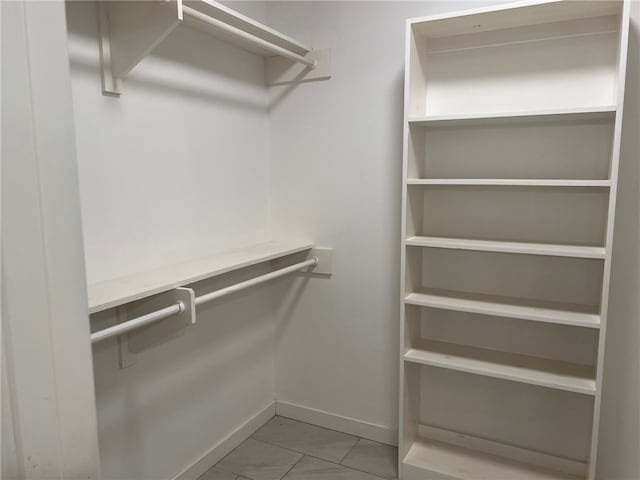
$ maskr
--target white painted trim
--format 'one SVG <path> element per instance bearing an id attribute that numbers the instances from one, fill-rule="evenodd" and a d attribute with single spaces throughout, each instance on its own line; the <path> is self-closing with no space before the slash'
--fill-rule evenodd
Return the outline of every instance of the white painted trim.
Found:
<path id="1" fill-rule="evenodd" d="M 276 401 L 270 403 L 223 439 L 219 441 L 176 475 L 173 478 L 173 480 L 195 480 L 203 474 L 239 445 L 246 440 L 276 414 Z"/>
<path id="2" fill-rule="evenodd" d="M 3 49 L 2 66 L 2 191 L 2 296 L 3 343 L 8 347 L 4 353 L 11 407 L 14 447 L 19 478 L 56 480 L 65 479 L 100 479 L 98 434 L 88 312 L 73 111 L 64 1 L 43 2 L 1 2 L 2 40 L 12 48 Z"/>
<path id="3" fill-rule="evenodd" d="M 623 11 L 620 21 L 620 31 L 618 55 L 617 104 L 611 160 L 610 175 L 612 186 L 609 192 L 609 207 L 605 243 L 607 249 L 602 280 L 602 293 L 600 305 L 601 313 L 601 328 L 598 341 L 596 373 L 596 394 L 594 404 L 591 443 L 589 457 L 588 480 L 596 480 L 596 464 L 597 460 L 602 392 L 606 339 L 606 330 L 609 306 L 610 284 L 612 257 L 612 250 L 616 209 L 619 163 L 620 157 L 624 100 L 630 24 L 630 13 L 631 1 L 624 0 Z"/>
<path id="4" fill-rule="evenodd" d="M 375 424 L 352 418 L 339 415 L 316 409 L 278 400 L 276 403 L 276 415 L 282 416 L 326 428 L 353 435 L 386 444 L 396 446 L 398 439 L 398 433 L 396 429 L 389 427 Z"/>

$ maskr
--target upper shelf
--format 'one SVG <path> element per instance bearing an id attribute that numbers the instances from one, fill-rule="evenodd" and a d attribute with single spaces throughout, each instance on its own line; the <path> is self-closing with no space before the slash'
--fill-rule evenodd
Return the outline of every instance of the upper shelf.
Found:
<path id="1" fill-rule="evenodd" d="M 410 178 L 406 180 L 408 185 L 439 186 L 511 186 L 534 187 L 584 187 L 607 188 L 611 186 L 611 181 L 607 179 L 599 179 L 595 180 L 587 179 L 509 179 L 469 178 L 465 179 L 461 178 L 430 178 L 426 179 Z"/>
<path id="2" fill-rule="evenodd" d="M 147 55 L 179 25 L 183 23 L 253 53 L 267 57 L 265 64 L 265 76 L 267 83 L 272 85 L 331 78 L 331 58 L 329 50 L 314 50 L 291 38 L 213 0 L 155 0 L 151 1 L 134 1 L 100 2 L 100 49 L 104 93 L 118 95 L 122 94 L 122 79 Z"/>
<path id="3" fill-rule="evenodd" d="M 269 242 L 202 258 L 187 261 L 166 267 L 88 285 L 89 307 L 90 314 L 105 310 L 189 284 L 236 270 L 311 249 L 313 245 L 305 242 L 285 241 L 281 242 Z"/>
<path id="4" fill-rule="evenodd" d="M 603 246 L 587 245 L 568 245 L 545 243 L 536 243 L 501 241 L 466 238 L 454 238 L 435 236 L 413 236 L 406 239 L 406 245 L 419 247 L 451 249 L 522 254 L 597 259 L 604 259 L 606 255 L 606 250 Z"/>
<path id="5" fill-rule="evenodd" d="M 621 14 L 621 2 L 615 2 L 604 0 L 595 0 L 586 2 L 568 1 L 522 1 L 517 4 L 510 3 L 494 6 L 465 10 L 453 14 L 447 13 L 411 19 L 410 24 L 415 34 L 425 38 L 435 38 L 478 33 L 532 25 Z"/>
<path id="6" fill-rule="evenodd" d="M 585 108 L 576 108 L 552 110 L 505 112 L 488 113 L 484 114 L 456 115 L 409 117 L 408 121 L 411 126 L 434 127 L 456 127 L 476 125 L 490 125 L 524 123 L 558 121 L 605 121 L 615 119 L 616 105 L 605 105 Z"/>

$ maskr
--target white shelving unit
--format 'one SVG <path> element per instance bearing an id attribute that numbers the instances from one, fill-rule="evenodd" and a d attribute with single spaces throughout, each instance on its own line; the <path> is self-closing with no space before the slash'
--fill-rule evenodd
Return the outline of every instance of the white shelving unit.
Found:
<path id="1" fill-rule="evenodd" d="M 594 479 L 597 445 L 618 168 L 629 18 L 628 3 L 615 1 L 572 2 L 562 1 L 535 1 L 415 19 L 407 21 L 404 142 L 401 294 L 400 422 L 399 455 L 401 479 L 546 479 Z"/>
<path id="2" fill-rule="evenodd" d="M 138 63 L 179 26 L 183 24 L 258 55 L 265 57 L 265 81 L 271 85 L 327 79 L 331 77 L 331 53 L 329 49 L 315 50 L 280 32 L 258 22 L 214 0 L 152 0 L 108 1 L 104 0 L 99 3 L 100 9 L 100 44 L 102 85 L 103 93 L 118 96 L 122 93 L 122 81 Z"/>

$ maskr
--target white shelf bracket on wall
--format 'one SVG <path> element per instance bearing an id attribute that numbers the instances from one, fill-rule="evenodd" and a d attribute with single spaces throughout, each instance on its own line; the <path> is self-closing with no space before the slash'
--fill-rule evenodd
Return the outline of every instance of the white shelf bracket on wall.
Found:
<path id="1" fill-rule="evenodd" d="M 154 0 L 150 1 L 101 1 L 98 5 L 102 88 L 103 94 L 117 96 L 122 95 L 122 82 L 132 69 L 179 25 L 183 23 L 249 51 L 265 57 L 265 81 L 269 86 L 329 79 L 331 75 L 331 53 L 329 49 L 313 50 L 285 35 L 255 21 L 213 0 Z"/>

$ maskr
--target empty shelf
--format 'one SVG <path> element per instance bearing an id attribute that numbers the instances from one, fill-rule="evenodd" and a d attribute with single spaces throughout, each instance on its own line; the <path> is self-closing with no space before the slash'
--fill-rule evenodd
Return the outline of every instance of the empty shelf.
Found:
<path id="1" fill-rule="evenodd" d="M 595 395 L 596 388 L 595 375 L 593 367 L 523 355 L 443 342 L 423 340 L 417 343 L 415 348 L 408 350 L 404 356 L 405 360 L 414 363 L 524 383 L 589 395 Z"/>
<path id="2" fill-rule="evenodd" d="M 600 316 L 595 306 L 589 306 L 521 299 L 491 295 L 467 293 L 433 289 L 428 289 L 418 293 L 409 293 L 405 299 L 405 303 L 415 305 L 441 309 L 505 317 L 550 323 L 593 328 L 600 328 Z"/>
<path id="3" fill-rule="evenodd" d="M 607 188 L 611 186 L 611 181 L 601 179 L 597 180 L 581 179 L 486 179 L 482 178 L 462 179 L 455 178 L 429 179 L 422 179 L 412 178 L 407 180 L 407 185 L 440 186 L 512 186 L 535 187 L 588 187 Z"/>
<path id="4" fill-rule="evenodd" d="M 511 125 L 518 123 L 547 122 L 554 121 L 609 121 L 615 119 L 616 105 L 605 105 L 586 108 L 515 112 L 506 112 L 450 115 L 415 117 L 407 119 L 410 125 L 428 127 L 455 127 L 471 125 L 494 125 L 507 123 Z"/>
<path id="5" fill-rule="evenodd" d="M 513 480 L 517 479 L 538 480 L 575 480 L 582 478 L 565 473 L 546 469 L 450 444 L 421 438 L 415 441 L 411 446 L 403 462 L 405 480 L 422 480 L 426 478 L 457 480 Z"/>
<path id="6" fill-rule="evenodd" d="M 481 251 L 526 254 L 568 257 L 604 259 L 606 252 L 604 247 L 576 245 L 569 245 L 497 241 L 475 239 L 453 238 L 430 236 L 416 236 L 406 239 L 406 245 L 412 246 Z"/>
<path id="7" fill-rule="evenodd" d="M 100 282 L 88 286 L 89 306 L 89 313 L 94 313 L 121 305 L 182 286 L 236 270 L 296 253 L 312 249 L 312 244 L 305 242 L 286 241 L 263 243 L 244 248 L 196 259 L 149 271 Z"/>

